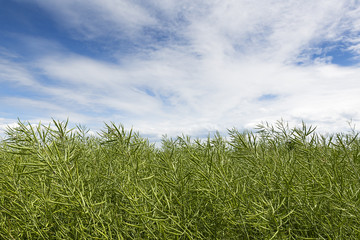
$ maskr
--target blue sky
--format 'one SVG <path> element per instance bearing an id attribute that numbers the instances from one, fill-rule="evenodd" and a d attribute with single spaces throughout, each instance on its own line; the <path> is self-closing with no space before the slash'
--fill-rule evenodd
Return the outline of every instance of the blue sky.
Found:
<path id="1" fill-rule="evenodd" d="M 142 135 L 157 139 L 164 134 L 175 136 L 183 133 L 200 137 L 214 131 L 226 132 L 228 128 L 251 129 L 263 121 L 273 122 L 281 118 L 295 125 L 302 121 L 317 126 L 320 131 L 346 131 L 349 119 L 355 124 L 360 122 L 360 2 L 344 0 L 285 0 L 228 1 L 202 0 L 86 0 L 0 0 L 0 135 L 8 125 L 14 126 L 18 119 L 35 123 L 69 119 L 72 124 L 81 123 L 96 131 L 104 127 L 104 122 L 113 121 L 138 130 Z"/>

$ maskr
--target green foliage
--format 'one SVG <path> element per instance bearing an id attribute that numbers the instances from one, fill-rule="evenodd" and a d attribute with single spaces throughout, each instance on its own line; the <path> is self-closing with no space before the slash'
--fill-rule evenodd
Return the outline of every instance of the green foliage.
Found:
<path id="1" fill-rule="evenodd" d="M 281 120 L 274 126 L 268 124 L 258 125 L 258 132 L 240 132 L 235 129 L 229 130 L 229 137 L 225 138 L 218 134 L 203 140 L 183 136 L 175 139 L 163 138 L 161 147 L 157 148 L 131 130 L 127 131 L 122 125 L 107 124 L 98 136 L 91 136 L 83 125 L 70 130 L 67 122 L 53 121 L 52 125 L 30 125 L 19 121 L 18 126 L 7 130 L 5 139 L 0 142 L 0 239 L 7 239 L 360 239 L 360 140 L 355 130 L 348 134 L 338 133 L 327 137 L 317 134 L 312 126 L 308 127 L 304 124 L 299 128 L 291 128 Z"/>

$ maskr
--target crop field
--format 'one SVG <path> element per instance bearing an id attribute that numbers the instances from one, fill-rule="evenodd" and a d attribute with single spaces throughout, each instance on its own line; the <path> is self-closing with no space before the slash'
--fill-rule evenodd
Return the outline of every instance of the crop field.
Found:
<path id="1" fill-rule="evenodd" d="M 226 137 L 216 134 L 205 139 L 196 139 L 185 136 L 174 138 L 164 137 L 160 145 L 156 147 L 140 135 L 113 123 L 107 124 L 97 136 L 89 135 L 83 125 L 69 130 L 67 122 L 54 121 L 51 125 L 32 125 L 18 121 L 18 127 L 8 128 L 5 137 L 0 143 L 0 239 L 244 239 L 360 239 L 360 139 L 355 131 L 324 136 L 317 133 L 314 127 L 304 125 L 292 128 L 280 120 L 274 125 L 263 124 L 254 132 L 241 132 L 235 129 L 229 130 Z"/>

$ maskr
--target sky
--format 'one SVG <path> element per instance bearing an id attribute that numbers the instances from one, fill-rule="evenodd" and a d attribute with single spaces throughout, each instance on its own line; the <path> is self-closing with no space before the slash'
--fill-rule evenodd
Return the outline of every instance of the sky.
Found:
<path id="1" fill-rule="evenodd" d="M 262 122 L 272 123 L 281 119 L 295 125 L 303 121 L 309 125 L 317 126 L 319 131 L 328 132 L 348 131 L 350 121 L 354 124 L 360 124 L 360 1 L 352 0 L 142 0 L 0 0 L 0 134 L 9 126 L 15 126 L 18 119 L 32 123 L 47 123 L 54 119 L 62 121 L 69 119 L 70 125 L 81 124 L 95 131 L 104 129 L 104 123 L 113 122 L 138 131 L 143 136 L 153 139 L 160 139 L 162 135 L 174 136 L 185 134 L 200 137 L 216 131 L 226 133 L 228 128 L 253 129 Z"/>

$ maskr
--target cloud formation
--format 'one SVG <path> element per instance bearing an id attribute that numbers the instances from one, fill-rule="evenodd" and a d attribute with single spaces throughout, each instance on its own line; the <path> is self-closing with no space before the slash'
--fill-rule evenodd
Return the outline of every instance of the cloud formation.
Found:
<path id="1" fill-rule="evenodd" d="M 63 32 L 75 41 L 88 46 L 88 53 L 84 54 L 56 39 L 42 39 L 49 44 L 48 50 L 21 60 L 10 57 L 21 54 L 14 49 L 2 49 L 0 57 L 0 84 L 16 89 L 24 94 L 13 95 L 2 93 L 0 102 L 16 110 L 0 109 L 7 118 L 0 119 L 0 127 L 19 116 L 31 120 L 69 117 L 71 121 L 85 124 L 98 129 L 104 121 L 122 122 L 129 127 L 133 126 L 143 134 L 157 138 L 164 134 L 175 135 L 183 133 L 201 136 L 215 130 L 223 132 L 229 127 L 252 128 L 262 121 L 274 121 L 282 118 L 295 124 L 303 120 L 325 131 L 343 131 L 346 127 L 346 121 L 351 119 L 356 123 L 360 122 L 360 100 L 357 96 L 360 92 L 358 55 L 360 47 L 360 7 L 357 1 L 337 1 L 333 0 L 305 1 L 186 1 L 132 1 L 98 0 L 84 1 L 56 0 L 52 1 L 34 0 L 32 2 L 51 15 Z M 334 63 L 334 59 L 338 59 L 344 54 L 354 62 L 349 67 Z M 33 48 L 31 42 L 42 42 L 41 37 L 28 38 L 28 48 Z"/>

